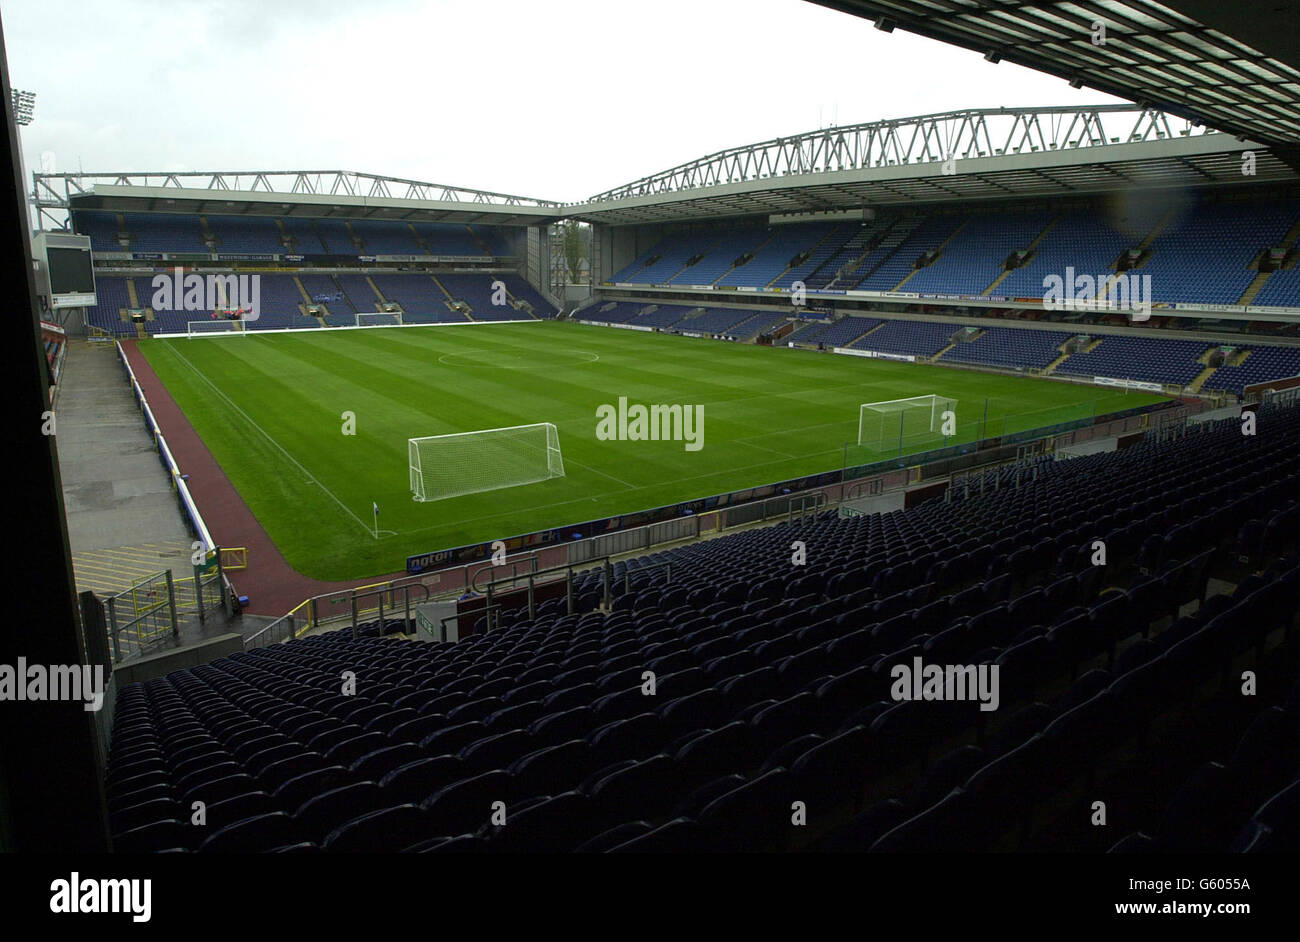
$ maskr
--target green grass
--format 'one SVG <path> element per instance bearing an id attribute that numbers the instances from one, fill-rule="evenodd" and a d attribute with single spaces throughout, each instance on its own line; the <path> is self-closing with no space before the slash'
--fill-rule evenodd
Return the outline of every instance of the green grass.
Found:
<path id="1" fill-rule="evenodd" d="M 1142 405 L 1162 397 L 1034 379 L 552 322 L 538 324 L 288 333 L 263 336 L 141 341 L 142 351 L 287 560 L 303 574 L 320 579 L 361 578 L 402 569 L 408 555 L 497 539 L 842 468 L 845 442 L 856 442 L 860 403 L 936 393 L 958 399 L 959 439 L 973 439 L 986 411 L 989 435 Z M 567 476 L 518 487 L 423 503 L 411 500 L 407 458 L 407 438 L 551 421 L 558 427 Z M 596 438 L 596 408 L 624 396 L 632 403 L 704 404 L 704 447 L 692 453 L 681 442 L 603 441 Z M 380 505 L 381 539 L 370 534 L 372 500 Z M 355 436 L 343 435 L 344 412 L 355 413 Z M 907 451 L 928 445 L 914 440 Z"/>

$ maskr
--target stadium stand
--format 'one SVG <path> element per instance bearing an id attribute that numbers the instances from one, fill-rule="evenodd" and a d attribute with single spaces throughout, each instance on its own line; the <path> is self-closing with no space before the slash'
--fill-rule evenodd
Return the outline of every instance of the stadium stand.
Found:
<path id="1" fill-rule="evenodd" d="M 800 277 L 802 272 L 809 269 L 815 249 L 840 227 L 828 224 L 795 224 L 773 227 L 769 231 L 769 237 L 754 250 L 753 257 L 744 264 L 727 273 L 716 282 L 720 286 L 765 287 L 774 280 L 774 271 L 781 276 L 786 287 Z M 791 266 L 791 262 L 801 255 L 807 255 L 808 260 L 797 266 Z"/>
<path id="2" fill-rule="evenodd" d="M 860 317 L 846 317 L 832 323 L 811 323 L 783 338 L 783 342 L 802 344 L 820 344 L 828 347 L 847 346 L 882 323 L 879 319 Z"/>
<path id="3" fill-rule="evenodd" d="M 719 234 L 697 263 L 688 261 L 683 269 L 664 283 L 672 284 L 711 285 L 720 280 L 722 276 L 732 270 L 734 263 L 744 256 L 751 255 L 767 241 L 771 234 L 769 230 L 755 225 L 725 231 Z"/>
<path id="4" fill-rule="evenodd" d="M 1061 355 L 1060 347 L 1075 335 L 1066 332 L 994 327 L 981 328 L 977 336 L 969 342 L 959 342 L 941 356 L 943 360 L 1010 368 L 1033 368 L 1044 369 Z"/>
<path id="5" fill-rule="evenodd" d="M 1052 220 L 1052 213 L 976 213 L 945 246 L 942 253 L 934 263 L 916 273 L 907 283 L 908 291 L 954 294 L 970 293 L 970 286 L 979 285 L 976 293 L 983 294 L 985 288 L 999 276 L 1004 260 L 1016 250 L 1027 248 L 1043 231 Z"/>
<path id="6" fill-rule="evenodd" d="M 680 325 L 680 330 L 710 335 L 726 334 L 734 327 L 753 316 L 753 311 L 741 308 L 709 308 L 697 317 L 693 318 L 686 324 Z"/>
<path id="7" fill-rule="evenodd" d="M 950 343 L 952 337 L 960 328 L 955 324 L 918 321 L 886 320 L 884 325 L 847 346 L 854 348 L 888 353 L 926 357 L 934 356 Z"/>
<path id="8" fill-rule="evenodd" d="M 1240 395 L 1246 386 L 1275 379 L 1300 377 L 1300 348 L 1288 347 L 1275 347 L 1260 345 L 1251 347 L 1244 361 L 1235 366 L 1221 366 L 1211 375 L 1202 388 L 1220 389 Z"/>
<path id="9" fill-rule="evenodd" d="M 123 248 L 118 238 L 120 230 L 116 213 L 97 211 L 88 211 L 77 214 L 77 231 L 91 238 L 92 251 L 122 252 Z"/>
<path id="10" fill-rule="evenodd" d="M 199 217 L 194 215 L 178 214 L 123 213 L 124 230 L 128 235 L 131 252 L 187 252 L 192 253 L 205 252 L 207 248 L 202 239 Z"/>
<path id="11" fill-rule="evenodd" d="M 1166 302 L 1196 302 L 1212 304 L 1236 304 L 1256 274 L 1246 266 L 1263 248 L 1277 244 L 1300 215 L 1300 205 L 1293 201 L 1252 202 L 1235 204 L 1204 204 L 1196 206 L 1181 225 L 1163 230 L 1151 244 L 1151 258 L 1139 270 L 1140 274 L 1151 277 L 1153 299 Z"/>
<path id="12" fill-rule="evenodd" d="M 275 218 L 212 216 L 206 216 L 207 228 L 216 236 L 216 250 L 219 255 L 240 254 L 266 254 L 279 255 L 288 253 L 281 241 L 279 228 Z"/>
<path id="13" fill-rule="evenodd" d="M 1183 385 L 1191 382 L 1205 367 L 1196 361 L 1210 348 L 1208 342 L 1192 340 L 1170 340 L 1146 337 L 1104 336 L 1093 350 L 1076 352 L 1057 368 L 1056 373 L 1086 376 L 1094 376 L 1142 380 Z"/>
<path id="14" fill-rule="evenodd" d="M 366 254 L 421 255 L 427 254 L 416 241 L 414 232 L 409 225 L 401 223 L 362 220 L 351 223 L 352 230 L 362 241 Z"/>
<path id="15" fill-rule="evenodd" d="M 1075 782 L 1121 760 L 1119 751 L 1174 707 L 1192 711 L 1206 697 L 1198 683 L 1293 619 L 1297 580 L 1293 453 L 1300 440 L 1300 414 L 1264 408 L 1268 436 L 1244 437 L 1235 417 L 1177 439 L 1071 460 L 1033 459 L 1034 479 L 1011 486 L 1013 468 L 991 471 L 999 489 L 889 513 L 750 531 L 619 563 L 615 581 L 630 580 L 610 612 L 560 613 L 560 601 L 504 614 L 500 627 L 450 645 L 379 638 L 393 626 L 368 625 L 365 639 L 338 632 L 242 653 L 121 690 L 107 780 L 111 817 L 118 850 L 263 851 L 284 848 L 336 851 L 778 849 L 818 843 L 830 850 L 994 849 L 1014 834 L 1022 847 L 1085 849 L 1100 838 L 1050 820 L 1054 800 Z M 1155 777 L 1129 776 L 1128 790 L 1159 798 L 1162 779 L 1225 755 L 1220 749 L 1240 736 L 1228 773 L 1192 779 L 1199 803 L 1237 788 L 1209 822 L 1180 813 L 1182 792 L 1138 844 L 1155 841 L 1244 849 L 1295 841 L 1300 824 L 1289 789 L 1296 773 L 1294 703 L 1229 710 L 1230 721 L 1196 739 L 1144 740 Z M 891 667 L 916 658 L 999 666 L 1003 698 L 994 723 L 968 700 L 938 711 L 891 699 Z M 1266 576 L 1246 578 L 1228 595 L 1209 596 L 1207 579 L 1229 552 L 1261 553 L 1277 561 Z M 836 565 L 791 577 L 788 540 L 794 529 Z M 796 795 L 816 804 L 829 824 L 805 834 L 788 826 L 789 801 Z M 1265 668 L 1296 677 L 1295 644 L 1275 648 Z M 359 693 L 345 698 L 334 689 L 340 669 L 358 671 Z M 502 799 L 513 807 L 511 828 L 489 824 L 490 805 Z M 1112 551 L 1105 575 L 1088 561 L 1096 537 Z M 208 829 L 185 825 L 194 800 L 208 802 Z M 580 582 L 580 607 L 598 599 L 598 573 Z M 653 700 L 640 689 L 644 669 L 659 677 Z"/>
<path id="16" fill-rule="evenodd" d="M 356 255 L 360 253 L 345 220 L 335 219 L 316 219 L 314 223 L 314 229 L 324 247 L 326 254 L 339 255 Z"/>
<path id="17" fill-rule="evenodd" d="M 481 256 L 488 253 L 475 241 L 474 233 L 466 226 L 447 224 L 416 223 L 414 226 L 417 234 L 427 247 L 430 254 L 448 256 Z"/>
<path id="18" fill-rule="evenodd" d="M 404 323 L 431 323 L 462 322 L 468 319 L 465 315 L 448 307 L 447 299 L 432 276 L 417 274 L 374 274 L 370 279 L 386 301 L 398 303 L 402 307 Z"/>

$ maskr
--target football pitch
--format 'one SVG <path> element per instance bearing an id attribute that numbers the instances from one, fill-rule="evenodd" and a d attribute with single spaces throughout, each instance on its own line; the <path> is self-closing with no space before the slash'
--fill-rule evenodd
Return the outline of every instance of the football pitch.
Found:
<path id="1" fill-rule="evenodd" d="M 842 468 L 848 443 L 858 442 L 860 404 L 935 394 L 956 400 L 956 435 L 945 442 L 937 434 L 903 443 L 905 452 L 1036 427 L 1157 402 L 1157 395 L 914 364 L 555 322 L 422 328 L 385 328 L 140 341 L 141 350 L 251 509 L 292 566 L 306 576 L 327 580 L 361 578 L 403 569 L 407 556 L 559 527 Z M 535 483 L 426 502 L 411 499 L 407 439 L 548 422 L 557 427 L 566 475 Z M 702 406 L 703 436 L 698 449 L 681 440 L 612 440 L 598 433 L 598 408 L 617 409 L 622 396 L 628 404 Z M 849 463 L 860 464 L 889 453 L 852 444 Z M 373 535 L 372 504 L 378 504 L 380 537 Z"/>

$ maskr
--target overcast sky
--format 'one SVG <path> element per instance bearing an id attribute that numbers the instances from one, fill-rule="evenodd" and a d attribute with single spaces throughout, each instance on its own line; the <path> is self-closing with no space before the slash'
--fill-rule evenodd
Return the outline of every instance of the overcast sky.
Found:
<path id="1" fill-rule="evenodd" d="M 4 0 L 3 23 L 12 85 L 37 92 L 35 123 L 23 130 L 28 169 L 41 167 L 41 153 L 52 153 L 58 172 L 337 169 L 361 171 L 562 201 L 574 201 L 714 151 L 826 126 L 976 107 L 1093 104 L 1118 100 L 1011 64 L 987 64 L 981 55 L 904 33 L 880 33 L 870 22 L 798 0 L 553 0 L 98 0 Z"/>

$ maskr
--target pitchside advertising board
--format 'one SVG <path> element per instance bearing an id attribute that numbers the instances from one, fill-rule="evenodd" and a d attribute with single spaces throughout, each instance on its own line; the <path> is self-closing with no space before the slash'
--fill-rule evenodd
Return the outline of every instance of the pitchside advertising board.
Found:
<path id="1" fill-rule="evenodd" d="M 89 237 L 67 233 L 38 232 L 33 239 L 33 254 L 38 294 L 50 309 L 89 307 L 96 304 L 95 284 Z"/>

